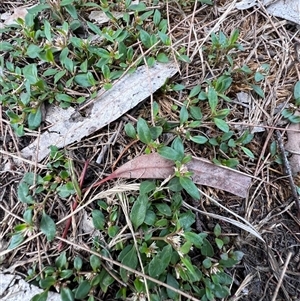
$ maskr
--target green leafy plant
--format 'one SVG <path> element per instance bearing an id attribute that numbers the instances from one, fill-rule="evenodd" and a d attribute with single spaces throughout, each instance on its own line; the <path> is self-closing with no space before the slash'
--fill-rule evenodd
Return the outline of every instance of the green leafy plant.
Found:
<path id="1" fill-rule="evenodd" d="M 96 200 L 90 211 L 93 225 L 98 234 L 93 237 L 91 253 L 88 257 L 74 256 L 64 251 L 51 262 L 34 265 L 28 272 L 27 280 L 40 286 L 44 291 L 31 300 L 47 300 L 48 292 L 53 289 L 59 292 L 62 300 L 85 300 L 92 301 L 105 294 L 113 287 L 114 298 L 124 300 L 130 298 L 141 300 L 148 294 L 151 300 L 181 300 L 180 293 L 205 301 L 229 297 L 232 280 L 230 269 L 242 259 L 243 253 L 234 250 L 229 238 L 222 233 L 220 225 L 216 225 L 213 233 L 200 232 L 195 229 L 196 215 L 182 205 L 187 197 L 200 201 L 201 196 L 186 165 L 192 158 L 186 151 L 186 143 L 217 148 L 225 154 L 226 158 L 215 157 L 215 163 L 235 167 L 239 162 L 235 157 L 242 151 L 251 160 L 255 156 L 247 146 L 253 137 L 248 131 L 238 135 L 230 126 L 227 119 L 231 112 L 227 105 L 230 101 L 229 92 L 234 81 L 232 49 L 243 49 L 237 42 L 239 33 L 236 29 L 229 38 L 221 32 L 212 36 L 212 45 L 207 54 L 212 65 L 219 64 L 225 57 L 231 68 L 217 78 L 206 81 L 188 90 L 181 84 L 165 84 L 165 92 L 182 91 L 186 96 L 181 104 L 171 107 L 178 117 L 176 121 L 161 116 L 158 103 L 153 103 L 153 120 L 155 124 L 150 125 L 144 118 L 138 118 L 136 126 L 128 122 L 125 127 L 125 133 L 134 141 L 144 144 L 146 153 L 156 152 L 175 163 L 174 175 L 162 183 L 156 180 L 141 182 L 138 194 L 114 193 L 112 201 L 105 198 Z M 8 33 L 16 29 L 20 33 L 7 42 L 0 42 L 0 50 L 6 58 L 1 60 L 0 86 L 1 90 L 0 103 L 7 108 L 6 113 L 18 136 L 24 135 L 27 127 L 32 131 L 42 124 L 44 106 L 46 102 L 65 107 L 80 104 L 96 94 L 99 85 L 111 89 L 114 80 L 119 78 L 127 71 L 131 72 L 145 61 L 150 67 L 157 61 L 167 63 L 171 45 L 167 21 L 158 8 L 148 8 L 144 2 L 132 5 L 132 1 L 111 1 L 101 0 L 99 4 L 78 0 L 44 1 L 31 9 L 25 20 L 19 19 L 14 27 L 3 30 Z M 54 240 L 56 233 L 56 217 L 49 214 L 49 196 L 65 199 L 73 195 L 81 201 L 81 192 L 72 162 L 63 152 L 52 146 L 46 171 L 39 174 L 31 172 L 25 174 L 18 187 L 18 198 L 25 208 L 22 223 L 15 226 L 9 248 L 14 249 L 35 232 L 41 231 L 49 243 Z M 87 7 L 96 7 L 106 14 L 110 22 L 101 28 L 93 23 L 82 21 L 81 14 Z M 186 48 L 173 51 L 178 59 L 186 63 L 190 61 L 186 54 Z M 202 127 L 205 123 L 213 127 L 215 135 L 206 132 Z M 256 81 L 261 82 L 266 70 L 253 75 Z M 163 139 L 165 134 L 172 134 L 168 144 Z M 122 16 L 117 18 L 114 12 L 123 12 Z M 211 1 L 201 0 L 201 3 L 211 4 Z M 46 13 L 50 18 L 38 18 Z M 118 175 L 114 175 L 105 179 L 115 179 Z"/>
<path id="2" fill-rule="evenodd" d="M 24 20 L 18 19 L 18 24 L 4 30 L 7 34 L 18 30 L 19 34 L 12 37 L 10 41 L 0 42 L 1 62 L 0 87 L 1 91 L 0 103 L 7 107 L 7 114 L 14 129 L 18 136 L 23 136 L 26 125 L 31 130 L 38 128 L 43 120 L 44 102 L 56 104 L 64 108 L 84 102 L 88 97 L 93 98 L 100 85 L 109 90 L 115 81 L 130 68 L 131 73 L 138 65 L 143 63 L 143 57 L 150 67 L 157 61 L 162 62 L 168 62 L 168 48 L 171 44 L 167 31 L 167 20 L 163 19 L 159 10 L 155 9 L 148 9 L 144 3 L 134 4 L 129 1 L 121 1 L 113 2 L 101 1 L 100 5 L 75 0 L 71 1 L 56 1 L 42 3 L 30 9 Z M 101 28 L 90 22 L 83 22 L 80 13 L 92 5 L 100 9 L 109 17 L 111 23 Z M 114 10 L 123 11 L 123 16 L 119 20 L 114 17 Z M 143 48 L 148 54 L 144 55 L 140 48 L 132 46 L 140 40 Z M 43 14 L 49 14 L 50 18 L 38 18 Z M 85 30 L 83 36 L 79 31 Z M 178 54 L 179 59 L 182 54 Z"/>
<path id="3" fill-rule="evenodd" d="M 227 297 L 230 293 L 229 287 L 232 282 L 232 277 L 225 271 L 239 262 L 242 258 L 243 253 L 231 250 L 229 238 L 221 233 L 221 227 L 216 225 L 214 231 L 215 238 L 211 240 L 206 233 L 197 233 L 192 226 L 195 222 L 195 214 L 189 210 L 182 210 L 182 196 L 180 191 L 170 193 L 171 198 L 169 203 L 164 202 L 167 190 L 163 190 L 153 181 L 145 181 L 140 184 L 139 196 L 130 198 L 131 208 L 128 216 L 135 232 L 144 234 L 136 236 L 136 243 L 131 239 L 117 242 L 118 231 L 109 230 L 113 224 L 117 225 L 121 212 L 118 203 L 110 205 L 104 200 L 98 201 L 98 208 L 93 210 L 92 215 L 95 228 L 104 231 L 105 235 L 100 241 L 96 236 L 94 243 L 94 251 L 99 253 L 100 258 L 93 253 L 88 260 L 77 256 L 72 260 L 67 259 L 66 252 L 61 253 L 56 259 L 54 266 L 44 266 L 41 274 L 36 272 L 36 266 L 29 270 L 27 281 L 32 279 L 45 291 L 31 299 L 34 300 L 46 296 L 49 289 L 53 287 L 60 292 L 62 300 L 94 300 L 94 295 L 100 289 L 104 294 L 110 286 L 115 284 L 118 277 L 128 285 L 119 287 L 116 298 L 123 299 L 132 294 L 137 295 L 145 295 L 147 286 L 154 300 L 161 300 L 162 296 L 175 300 L 179 300 L 179 294 L 162 286 L 158 287 L 151 281 L 144 282 L 141 277 L 128 271 L 126 267 L 139 270 L 142 259 L 145 273 L 151 277 L 169 285 L 175 289 L 182 290 L 201 300 L 210 300 Z M 123 265 L 118 269 L 114 271 L 115 277 L 107 270 L 107 266 L 101 256 L 115 258 Z M 125 196 L 119 193 L 120 203 Z M 82 277 L 88 273 L 89 277 Z M 193 258 L 197 256 L 197 261 Z"/>
<path id="4" fill-rule="evenodd" d="M 233 65 L 233 59 L 230 53 L 231 50 L 234 49 L 243 50 L 243 49 L 242 45 L 237 42 L 239 35 L 239 30 L 235 29 L 228 38 L 221 30 L 217 33 L 212 32 L 211 37 L 211 46 L 206 47 L 205 50 L 207 53 L 209 62 L 214 65 L 218 64 L 225 59 L 232 67 Z"/>
<path id="5" fill-rule="evenodd" d="M 298 108 L 300 105 L 300 81 L 299 81 L 295 84 L 293 94 L 295 102 L 295 105 L 293 105 L 288 109 L 284 109 L 282 112 L 282 116 L 287 119 L 292 123 L 300 123 L 300 117 L 297 113 L 296 115 L 295 112 Z"/>
<path id="6" fill-rule="evenodd" d="M 74 173 L 72 163 L 69 159 L 67 159 L 61 151 L 58 151 L 57 147 L 51 146 L 50 161 L 47 166 L 49 171 L 44 175 L 38 175 L 32 172 L 25 173 L 18 187 L 17 193 L 19 201 L 26 205 L 27 207 L 23 215 L 24 223 L 15 226 L 9 248 L 12 249 L 16 247 L 23 242 L 25 238 L 31 235 L 34 231 L 39 230 L 43 232 L 49 241 L 53 241 L 56 231 L 56 225 L 52 218 L 46 214 L 46 210 L 48 199 L 48 195 L 55 193 L 62 198 L 66 198 L 74 194 L 80 195 L 80 192 L 76 178 L 74 177 Z M 37 228 L 36 224 L 40 225 Z"/>

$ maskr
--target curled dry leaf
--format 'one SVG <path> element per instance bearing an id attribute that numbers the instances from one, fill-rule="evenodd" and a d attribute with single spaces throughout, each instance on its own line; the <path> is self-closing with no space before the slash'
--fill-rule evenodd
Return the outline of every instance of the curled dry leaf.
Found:
<path id="1" fill-rule="evenodd" d="M 229 192 L 238 196 L 243 197 L 247 197 L 247 192 L 251 183 L 251 177 L 243 173 L 227 168 L 215 165 L 207 160 L 200 158 L 193 157 L 191 161 L 186 164 L 188 170 L 193 172 L 192 179 L 196 184 L 205 185 Z M 164 179 L 173 174 L 174 172 L 174 163 L 170 160 L 165 159 L 156 153 L 152 153 L 152 154 L 140 156 L 124 164 L 113 173 L 111 178 L 147 178 Z"/>

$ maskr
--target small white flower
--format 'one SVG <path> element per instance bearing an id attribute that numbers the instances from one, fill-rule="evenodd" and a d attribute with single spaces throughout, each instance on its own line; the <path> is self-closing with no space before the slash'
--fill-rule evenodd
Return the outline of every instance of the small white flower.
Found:
<path id="1" fill-rule="evenodd" d="M 172 237 L 172 241 L 175 248 L 178 249 L 180 248 L 181 244 L 181 237 L 178 235 L 176 235 Z"/>
<path id="2" fill-rule="evenodd" d="M 152 257 L 150 256 L 154 254 L 158 252 L 155 250 L 159 248 L 156 246 L 156 242 L 152 242 L 152 244 L 150 245 L 146 254 L 147 257 Z"/>

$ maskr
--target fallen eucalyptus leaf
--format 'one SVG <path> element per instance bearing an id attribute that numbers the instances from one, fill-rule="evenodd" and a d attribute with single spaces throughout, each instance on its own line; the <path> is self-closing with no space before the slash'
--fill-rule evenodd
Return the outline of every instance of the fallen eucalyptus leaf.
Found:
<path id="1" fill-rule="evenodd" d="M 218 166 L 205 159 L 193 157 L 191 161 L 186 164 L 189 171 L 193 172 L 192 180 L 197 184 L 204 185 L 226 191 L 241 197 L 246 197 L 251 181 L 251 177 L 241 172 L 221 166 Z M 173 161 L 163 158 L 158 153 L 152 153 L 148 155 L 142 155 L 128 162 L 123 165 L 110 175 L 110 179 L 117 178 L 145 178 L 164 179 L 174 174 L 174 165 Z"/>

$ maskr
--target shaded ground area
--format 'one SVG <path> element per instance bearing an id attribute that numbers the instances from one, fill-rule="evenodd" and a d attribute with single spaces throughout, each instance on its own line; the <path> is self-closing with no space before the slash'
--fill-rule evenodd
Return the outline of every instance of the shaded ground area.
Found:
<path id="1" fill-rule="evenodd" d="M 298 54 L 295 52 L 299 30 L 294 24 L 268 16 L 263 7 L 240 11 L 231 6 L 231 1 L 215 1 L 213 6 L 188 4 L 180 6 L 176 1 L 161 5 L 170 22 L 171 35 L 174 49 L 185 47 L 192 62 L 188 64 L 178 62 L 180 73 L 171 79 L 168 84 L 174 83 L 183 84 L 188 89 L 219 77 L 230 69 L 236 70 L 246 65 L 255 72 L 263 64 L 269 64 L 269 71 L 260 85 L 265 94 L 264 98 L 259 97 L 250 91 L 253 78 L 246 78 L 237 72 L 233 72 L 233 83 L 227 95 L 232 101 L 224 104 L 231 110 L 226 122 L 235 133 L 247 128 L 254 133 L 254 138 L 247 146 L 256 158 L 251 159 L 243 153 L 235 154 L 239 161 L 237 169 L 252 176 L 253 180 L 247 199 L 243 199 L 224 192 L 209 188 L 203 186 L 203 191 L 217 200 L 224 206 L 253 224 L 265 241 L 264 243 L 228 223 L 220 222 L 222 231 L 234 239 L 234 248 L 245 253 L 242 263 L 229 271 L 234 278 L 231 297 L 225 300 L 272 300 L 277 287 L 281 283 L 276 300 L 300 300 L 300 241 L 299 222 L 295 205 L 292 197 L 290 183 L 278 161 L 278 152 L 274 155 L 271 149 L 272 142 L 276 141 L 274 131 L 279 128 L 285 143 L 288 123 L 282 116 L 282 110 L 293 103 L 293 88 L 300 79 Z M 159 91 L 121 118 L 79 142 L 67 147 L 67 154 L 73 159 L 75 173 L 79 177 L 86 160 L 90 160 L 84 185 L 88 187 L 96 180 L 110 173 L 112 169 L 143 153 L 146 147 L 140 143 L 134 143 L 124 134 L 124 124 L 129 120 L 134 122 L 141 116 L 151 123 L 151 106 L 155 100 L 160 106 L 160 115 L 174 122 L 178 120 L 178 114 L 172 107 L 185 101 L 188 96 L 186 90 L 182 92 L 173 91 L 169 92 Z M 11 154 L 18 156 L 19 151 L 35 139 L 37 132 L 28 134 L 21 138 L 17 138 L 8 121 L 4 107 L 0 107 L 2 111 L 1 133 L 0 176 L 0 234 L 1 248 L 5 249 L 14 226 L 22 220 L 24 207 L 17 199 L 17 187 L 25 172 L 32 171 L 43 172 L 34 164 L 28 164 L 24 160 L 19 164 L 15 163 Z M 25 277 L 33 263 L 49 262 L 58 255 L 57 244 L 50 244 L 38 237 L 20 249 L 4 255 L 1 268 L 4 272 L 14 272 Z M 231 67 L 221 54 L 219 63 L 212 63 L 209 54 L 212 45 L 210 33 L 221 30 L 229 37 L 235 28 L 240 30 L 239 42 L 245 49 L 232 52 L 233 63 Z M 222 149 L 206 145 L 198 145 L 186 140 L 186 148 L 192 155 L 209 159 L 229 159 Z M 69 233 L 68 240 L 87 247 L 91 247 L 91 238 L 76 227 L 83 217 L 81 213 L 73 220 L 72 229 Z M 68 214 L 70 199 L 66 201 L 55 198 L 47 210 L 58 220 Z M 202 210 L 230 217 L 229 213 L 212 204 L 208 199 L 203 198 L 200 203 L 188 200 L 189 204 Z M 210 234 L 216 221 L 199 214 L 197 218 L 197 228 Z M 210 137 L 217 137 L 221 134 L 208 121 L 203 123 L 199 131 Z M 89 255 L 71 245 L 64 245 L 70 254 Z M 104 189 L 113 188 L 114 182 L 90 192 L 89 199 Z M 22 3 L 8 3 L 0 4 L 1 13 Z M 102 163 L 96 164 L 96 160 L 103 147 L 107 147 Z M 253 94 L 244 101 L 239 100 L 236 95 L 241 92 Z M 208 116 L 210 112 L 209 104 L 202 104 L 202 116 Z M 111 300 L 115 294 L 108 292 L 103 297 L 107 300 Z M 281 281 L 280 276 L 287 261 L 289 261 Z M 61 224 L 57 232 L 62 233 L 64 228 Z M 122 225 L 126 223 L 126 219 L 118 221 Z M 92 203 L 87 210 L 91 211 L 94 207 Z M 300 181 L 295 175 L 296 186 Z M 113 143 L 109 138 L 115 134 Z M 46 165 L 48 158 L 41 163 Z"/>

